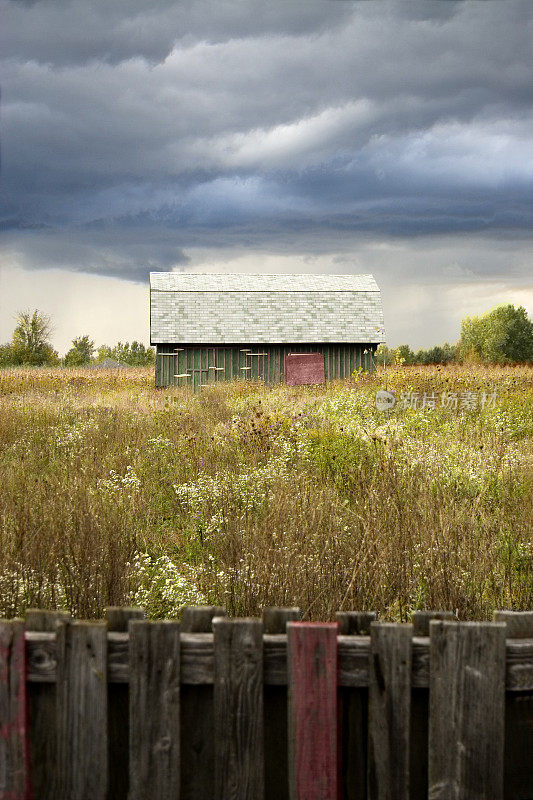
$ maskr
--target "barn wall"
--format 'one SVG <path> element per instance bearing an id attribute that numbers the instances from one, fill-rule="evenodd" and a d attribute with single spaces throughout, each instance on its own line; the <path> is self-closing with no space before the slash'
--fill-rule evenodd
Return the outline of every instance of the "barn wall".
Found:
<path id="1" fill-rule="evenodd" d="M 196 389 L 223 380 L 263 380 L 267 383 L 275 384 L 284 381 L 284 356 L 289 353 L 319 352 L 324 356 L 325 380 L 348 378 L 359 366 L 366 370 L 373 369 L 372 353 L 376 350 L 377 344 L 308 344 L 265 345 L 249 344 L 223 346 L 158 344 L 155 369 L 156 387 L 187 385 Z"/>

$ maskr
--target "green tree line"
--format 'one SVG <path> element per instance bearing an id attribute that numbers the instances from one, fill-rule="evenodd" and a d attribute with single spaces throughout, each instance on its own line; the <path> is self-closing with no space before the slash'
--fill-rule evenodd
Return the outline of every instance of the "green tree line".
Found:
<path id="1" fill-rule="evenodd" d="M 0 346 L 0 367 L 15 366 L 57 366 L 78 367 L 101 363 L 107 359 L 131 366 L 148 366 L 153 364 L 155 360 L 154 349 L 136 341 L 123 343 L 119 341 L 115 346 L 103 345 L 97 348 L 88 335 L 79 336 L 72 340 L 72 346 L 62 359 L 50 343 L 53 327 L 50 317 L 37 310 L 31 311 L 22 311 L 17 314 L 16 325 L 10 342 Z"/>
<path id="2" fill-rule="evenodd" d="M 446 343 L 427 349 L 412 350 L 408 344 L 403 344 L 396 348 L 391 348 L 381 344 L 377 353 L 377 364 L 447 364 L 452 362 L 465 363 L 509 363 L 533 363 L 533 324 L 523 306 L 515 307 L 510 304 L 497 306 L 479 316 L 467 316 L 462 320 L 460 340 L 455 344 Z"/>

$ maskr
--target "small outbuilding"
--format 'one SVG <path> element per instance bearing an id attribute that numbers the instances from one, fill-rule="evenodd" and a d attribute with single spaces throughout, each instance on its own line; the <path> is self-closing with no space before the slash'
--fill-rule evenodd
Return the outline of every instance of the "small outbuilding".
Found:
<path id="1" fill-rule="evenodd" d="M 155 375 L 156 386 L 187 385 L 197 390 L 202 386 L 232 379 L 261 380 L 267 383 L 311 384 L 348 377 L 360 367 L 368 371 L 374 367 L 373 355 L 379 343 L 384 341 L 383 315 L 380 291 L 372 275 L 284 274 L 279 275 L 166 273 L 150 273 L 150 341 L 156 348 Z"/>

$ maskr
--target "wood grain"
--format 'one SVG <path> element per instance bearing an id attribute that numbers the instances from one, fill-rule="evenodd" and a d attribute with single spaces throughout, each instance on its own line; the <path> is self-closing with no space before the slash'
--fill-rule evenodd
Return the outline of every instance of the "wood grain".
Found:
<path id="1" fill-rule="evenodd" d="M 339 634 L 348 636 L 359 635 L 370 635 L 370 624 L 377 620 L 378 616 L 377 612 L 368 612 L 346 611 L 346 612 L 336 612 L 336 619 L 339 624 Z"/>
<path id="2" fill-rule="evenodd" d="M 212 633 L 212 621 L 214 617 L 221 617 L 226 616 L 225 608 L 218 606 L 187 606 L 182 609 L 181 616 L 181 629 L 182 633 Z"/>
<path id="3" fill-rule="evenodd" d="M 152 622 L 134 620 L 129 623 L 130 639 L 130 723 L 129 739 L 130 751 L 130 787 L 129 800 L 178 800 L 180 791 L 180 623 L 172 621 Z"/>
<path id="4" fill-rule="evenodd" d="M 196 685 L 213 684 L 214 676 L 213 634 L 181 634 L 181 684 Z M 370 638 L 366 636 L 338 636 L 339 660 L 339 686 L 367 687 L 369 683 L 369 666 Z M 508 639 L 506 645 L 506 690 L 511 691 L 533 691 L 533 638 L 521 639 Z M 56 640 L 54 634 L 26 632 L 28 656 L 28 681 L 33 682 L 53 683 L 56 679 Z M 287 666 L 286 635 L 278 634 L 269 635 L 264 634 L 264 679 L 266 685 L 287 685 Z M 119 683 L 127 683 L 129 679 L 128 651 L 128 634 L 109 632 L 108 637 L 108 681 Z M 412 685 L 416 688 L 427 688 L 429 684 L 429 639 L 425 637 L 413 637 L 412 648 Z"/>
<path id="5" fill-rule="evenodd" d="M 502 800 L 505 710 L 505 623 L 460 623 L 432 621 L 430 625 L 431 635 L 431 663 L 428 767 L 430 800 Z"/>
<path id="6" fill-rule="evenodd" d="M 497 622 L 504 622 L 506 625 L 506 637 L 512 639 L 516 639 L 533 638 L 533 611 L 529 611 L 519 612 L 498 610 L 493 613 L 493 620 Z"/>
<path id="7" fill-rule="evenodd" d="M 429 636 L 429 628 L 431 620 L 456 620 L 456 616 L 453 611 L 423 610 L 416 610 L 411 615 L 411 621 L 413 625 L 413 632 L 414 636 L 427 637 Z"/>
<path id="8" fill-rule="evenodd" d="M 0 800 L 31 800 L 31 782 L 28 747 L 26 682 L 25 677 L 25 657 L 24 624 L 21 620 L 4 621 L 0 619 Z"/>
<path id="9" fill-rule="evenodd" d="M 300 607 L 269 607 L 263 609 L 262 616 L 263 621 L 264 633 L 269 634 L 285 634 L 287 622 L 300 620 L 302 615 Z"/>
<path id="10" fill-rule="evenodd" d="M 412 624 L 371 623 L 371 647 L 369 663 L 369 742 L 368 765 L 368 797 L 372 800 L 409 800 L 410 788 L 410 729 L 412 654 Z"/>
<path id="11" fill-rule="evenodd" d="M 337 800 L 338 794 L 339 739 L 337 695 L 337 623 L 320 623 L 292 622 L 287 625 L 288 644 L 289 740 L 289 787 L 291 800 Z"/>
<path id="12" fill-rule="evenodd" d="M 215 736 L 215 797 L 219 800 L 261 800 L 264 796 L 263 664 L 263 627 L 261 621 L 253 619 L 226 619 L 218 617 L 213 621 L 215 650 L 214 710 Z"/>
<path id="13" fill-rule="evenodd" d="M 107 625 L 103 622 L 64 622 L 59 625 L 57 633 L 57 723 L 58 799 L 66 800 L 105 800 L 108 786 L 107 697 Z"/>
<path id="14" fill-rule="evenodd" d="M 213 688 L 211 684 L 189 684 L 183 683 L 181 697 L 181 800 L 195 800 L 202 797 L 214 798 L 214 736 L 213 713 Z M 182 610 L 181 627 L 183 640 L 183 632 L 209 634 L 212 642 L 212 621 L 215 616 L 225 616 L 224 610 L 217 606 L 189 606 Z M 182 670 L 186 668 L 182 657 Z M 214 670 L 214 658 L 210 661 Z"/>
<path id="15" fill-rule="evenodd" d="M 106 609 L 106 618 L 109 631 L 120 632 L 127 632 L 130 620 L 141 620 L 146 618 L 145 610 L 139 607 L 121 607 L 111 606 Z"/>
<path id="16" fill-rule="evenodd" d="M 55 735 L 50 734 L 55 730 L 56 716 L 56 683 L 29 683 L 29 698 L 31 742 L 32 778 L 35 797 L 41 800 L 56 800 L 57 794 L 56 756 L 57 746 Z M 58 611 L 45 611 L 38 609 L 26 609 L 25 622 L 26 631 L 33 631 L 55 633 L 59 623 L 70 619 L 70 613 Z M 56 665 L 55 654 L 52 660 L 44 650 L 40 662 L 42 667 L 55 670 Z M 30 651 L 29 657 L 38 657 L 38 653 Z"/>

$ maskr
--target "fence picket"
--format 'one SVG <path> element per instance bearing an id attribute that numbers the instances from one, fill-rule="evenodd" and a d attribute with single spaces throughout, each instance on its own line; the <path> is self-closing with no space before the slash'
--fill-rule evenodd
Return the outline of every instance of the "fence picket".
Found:
<path id="1" fill-rule="evenodd" d="M 180 784 L 180 624 L 173 621 L 152 622 L 133 620 L 129 623 L 130 641 L 130 785 L 129 800 L 167 800 L 171 798 L 179 798 Z"/>
<path id="2" fill-rule="evenodd" d="M 222 607 L 216 606 L 187 606 L 182 609 L 181 624 L 181 629 L 182 633 L 212 633 L 212 621 L 214 617 L 221 617 L 226 616 L 226 612 Z"/>
<path id="3" fill-rule="evenodd" d="M 337 691 L 338 654 L 337 649 L 338 623 L 326 623 L 290 622 L 287 626 L 288 687 L 289 695 L 289 783 L 291 800 L 337 800 L 338 794 L 339 741 Z"/>
<path id="4" fill-rule="evenodd" d="M 215 732 L 215 797 L 219 800 L 261 800 L 264 796 L 263 663 L 263 626 L 261 620 L 249 619 L 229 619 L 218 617 L 213 620 L 215 648 L 214 714 Z"/>
<path id="5" fill-rule="evenodd" d="M 214 798 L 214 739 L 213 716 L 213 686 L 204 684 L 182 685 L 181 704 L 181 791 L 184 798 L 194 800 L 205 797 Z M 212 621 L 215 616 L 225 616 L 225 610 L 217 606 L 191 606 L 182 608 L 181 633 L 195 633 L 212 634 L 213 628 Z"/>
<path id="6" fill-rule="evenodd" d="M 123 607 L 109 606 L 106 610 L 106 619 L 108 623 L 108 630 L 115 632 L 128 632 L 128 626 L 130 621 L 136 619 L 140 620 L 145 619 L 146 613 L 144 609 L 139 607 Z"/>
<path id="7" fill-rule="evenodd" d="M 410 724 L 411 702 L 412 638 L 412 624 L 381 623 L 373 622 L 371 626 L 371 644 L 369 670 L 369 743 L 368 766 L 368 800 L 409 800 L 410 778 Z"/>
<path id="8" fill-rule="evenodd" d="M 58 799 L 63 800 L 106 800 L 108 780 L 107 697 L 107 624 L 103 622 L 61 622 L 57 630 L 57 725 Z"/>
<path id="9" fill-rule="evenodd" d="M 456 620 L 457 618 L 453 611 L 441 611 L 435 610 L 431 611 L 421 610 L 412 612 L 411 616 L 411 620 L 413 624 L 413 636 L 429 636 L 430 628 L 430 622 L 433 620 Z"/>
<path id="10" fill-rule="evenodd" d="M 370 635 L 370 626 L 372 622 L 377 621 L 378 617 L 377 612 L 365 612 L 350 611 L 346 612 L 336 612 L 336 619 L 339 624 L 339 635 Z"/>
<path id="11" fill-rule="evenodd" d="M 31 796 L 31 779 L 29 765 L 27 719 L 26 672 L 25 657 L 24 624 L 21 620 L 0 621 L 0 800 L 28 800 Z"/>
<path id="12" fill-rule="evenodd" d="M 502 622 L 506 623 L 506 637 L 518 639 L 523 638 L 533 638 L 533 611 L 518 612 L 499 610 L 493 612 L 493 620 L 497 622 Z"/>
<path id="13" fill-rule="evenodd" d="M 56 754 L 57 746 L 56 737 L 49 732 L 55 730 L 56 708 L 56 683 L 43 683 L 41 684 L 32 684 L 29 693 L 32 764 L 32 780 L 35 797 L 41 800 L 56 800 L 57 795 Z M 35 609 L 27 609 L 25 613 L 25 627 L 27 631 L 38 632 L 55 632 L 59 622 L 69 620 L 71 615 L 66 612 Z"/>
<path id="14" fill-rule="evenodd" d="M 503 800 L 503 768 L 505 713 L 505 625 L 501 623 L 463 623 L 440 621 L 432 621 L 430 625 L 430 704 L 429 727 L 429 800 L 480 800 L 487 798 Z"/>
<path id="15" fill-rule="evenodd" d="M 286 633 L 286 626 L 288 622 L 301 620 L 302 613 L 300 607 L 270 607 L 263 609 L 262 615 L 264 630 L 264 634 L 282 634 Z"/>
<path id="16" fill-rule="evenodd" d="M 288 741 L 287 718 L 288 710 L 286 685 L 265 685 L 264 692 L 265 705 L 269 712 L 265 716 L 265 763 L 269 765 L 265 775 L 265 800 L 288 800 L 289 793 L 288 776 Z M 297 607 L 270 607 L 263 609 L 263 619 L 264 633 L 271 636 L 281 636 L 286 634 L 286 626 L 288 622 L 301 620 L 302 611 Z"/>

